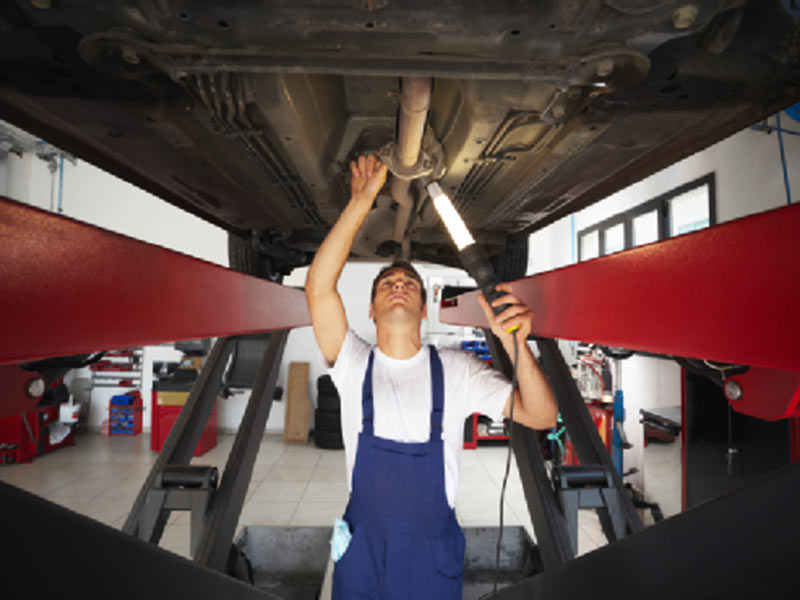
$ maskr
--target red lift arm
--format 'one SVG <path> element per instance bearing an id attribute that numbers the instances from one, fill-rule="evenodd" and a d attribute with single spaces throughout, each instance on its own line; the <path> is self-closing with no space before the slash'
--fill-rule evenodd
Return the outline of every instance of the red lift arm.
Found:
<path id="1" fill-rule="evenodd" d="M 742 398 L 730 401 L 737 411 L 769 419 L 800 415 L 800 312 L 795 305 L 800 293 L 800 257 L 794 242 L 800 229 L 800 206 L 793 205 L 737 220 L 694 233 L 519 280 L 512 285 L 516 294 L 530 305 L 536 316 L 534 335 L 586 341 L 658 353 L 750 365 L 749 372 L 731 378 L 742 386 Z M 291 328 L 310 324 L 303 292 L 277 285 L 0 197 L 0 332 L 0 364 L 184 339 Z M 443 320 L 454 324 L 486 325 L 472 292 L 441 312 Z"/>
<path id="2" fill-rule="evenodd" d="M 767 419 L 800 416 L 800 312 L 797 302 L 800 297 L 800 255 L 797 244 L 800 234 L 800 205 L 791 205 L 722 224 L 711 228 L 514 281 L 513 292 L 530 306 L 535 316 L 533 335 L 582 341 L 670 355 L 750 365 L 750 371 L 732 378 L 741 385 L 743 393 L 739 400 L 730 399 L 735 410 Z M 451 306 L 443 307 L 439 318 L 444 322 L 460 325 L 486 326 L 485 318 L 476 300 L 477 291 L 459 296 Z"/>
<path id="3" fill-rule="evenodd" d="M 0 197 L 0 364 L 172 341 L 286 329 L 310 324 L 304 292 L 240 273 L 201 260 Z"/>

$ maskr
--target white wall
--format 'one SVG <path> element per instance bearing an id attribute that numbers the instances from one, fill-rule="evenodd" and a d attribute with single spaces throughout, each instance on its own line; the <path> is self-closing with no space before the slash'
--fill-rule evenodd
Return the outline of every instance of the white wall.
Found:
<path id="1" fill-rule="evenodd" d="M 82 160 L 74 164 L 64 160 L 62 178 L 58 170 L 51 174 L 45 162 L 28 152 L 21 157 L 11 154 L 0 160 L 0 193 L 13 199 L 47 210 L 55 210 L 58 205 L 59 180 L 61 180 L 61 200 L 62 214 L 75 219 L 224 266 L 228 266 L 227 247 L 227 234 L 224 230 L 182 210 Z"/>
<path id="2" fill-rule="evenodd" d="M 553 223 L 542 230 L 531 235 L 529 239 L 529 257 L 527 274 L 533 274 L 543 272 L 571 264 L 574 260 L 572 256 L 573 252 L 570 240 L 573 239 L 572 229 L 574 225 L 574 216 L 567 216 Z"/>
<path id="3" fill-rule="evenodd" d="M 581 230 L 640 204 L 713 171 L 716 175 L 716 207 L 718 223 L 786 205 L 786 196 L 777 135 L 746 129 L 730 137 L 602 200 L 533 234 L 530 241 L 529 273 L 539 273 L 571 264 L 576 258 L 573 254 L 577 235 Z M 640 472 L 625 480 L 644 490 L 643 432 L 639 420 L 639 409 L 680 404 L 680 368 L 670 360 L 642 357 L 636 357 L 623 362 L 622 376 L 627 418 L 624 429 L 633 447 L 624 454 L 625 470 L 635 466 Z M 793 202 L 800 198 L 800 136 L 783 135 Z M 800 131 L 800 124 L 782 115 L 783 128 Z M 770 118 L 769 123 L 775 125 L 775 118 Z"/>

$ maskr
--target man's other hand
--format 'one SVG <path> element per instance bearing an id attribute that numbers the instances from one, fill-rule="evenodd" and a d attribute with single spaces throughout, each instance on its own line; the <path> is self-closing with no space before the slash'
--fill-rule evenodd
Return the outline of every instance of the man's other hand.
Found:
<path id="1" fill-rule="evenodd" d="M 387 174 L 387 167 L 374 155 L 362 156 L 356 161 L 350 162 L 351 178 L 351 199 L 358 202 L 367 202 L 372 203 L 385 182 Z"/>
<path id="2" fill-rule="evenodd" d="M 529 307 L 512 294 L 511 283 L 500 283 L 494 288 L 506 294 L 499 297 L 492 302 L 492 306 L 501 306 L 505 304 L 510 305 L 498 315 L 494 314 L 482 293 L 477 296 L 492 331 L 501 341 L 508 351 L 513 348 L 513 337 L 511 331 L 518 328 L 517 338 L 525 341 L 531 330 L 533 321 L 533 315 Z"/>

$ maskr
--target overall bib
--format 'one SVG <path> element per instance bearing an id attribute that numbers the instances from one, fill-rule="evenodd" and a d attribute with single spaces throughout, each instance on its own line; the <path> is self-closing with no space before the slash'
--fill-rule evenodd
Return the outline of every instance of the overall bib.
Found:
<path id="1" fill-rule="evenodd" d="M 352 492 L 344 517 L 350 527 L 352 538 L 344 554 L 335 565 L 332 600 L 372 599 L 393 600 L 425 599 L 456 600 L 461 599 L 465 538 L 446 499 L 442 423 L 444 396 L 444 378 L 441 362 L 435 349 L 430 346 L 430 367 L 432 382 L 432 405 L 429 441 L 419 443 L 403 443 L 377 437 L 373 433 L 373 406 L 372 377 L 374 351 L 370 353 L 362 390 L 363 419 L 352 477 Z"/>

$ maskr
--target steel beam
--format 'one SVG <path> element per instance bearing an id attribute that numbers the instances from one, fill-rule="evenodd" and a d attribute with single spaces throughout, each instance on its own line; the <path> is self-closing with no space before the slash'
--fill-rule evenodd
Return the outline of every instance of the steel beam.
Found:
<path id="1" fill-rule="evenodd" d="M 497 592 L 492 599 L 515 600 L 544 599 L 583 600 L 600 595 L 611 596 L 617 600 L 672 600 L 678 598 L 689 600 L 749 600 L 753 598 L 798 598 L 797 576 L 792 566 L 800 530 L 797 507 L 800 502 L 800 465 L 794 465 L 652 526 L 641 532 L 577 558 L 557 569 L 547 571 Z"/>
<path id="2" fill-rule="evenodd" d="M 282 357 L 288 336 L 287 330 L 271 334 L 248 404 L 226 463 L 220 485 L 213 496 L 206 516 L 202 535 L 193 558 L 195 562 L 217 570 L 224 570 L 248 487 L 270 410 Z"/>
<path id="3" fill-rule="evenodd" d="M 544 464 L 537 433 L 514 422 L 511 440 L 529 511 L 545 568 L 552 569 L 574 557 L 578 546 L 572 542 L 570 519 L 577 516 L 577 509 L 572 516 L 558 499 Z M 562 418 L 583 465 L 598 465 L 606 470 L 617 496 L 608 500 L 620 509 L 626 534 L 640 531 L 643 526 L 630 497 L 607 452 L 566 363 L 554 340 L 539 340 L 540 361 L 554 392 Z M 513 368 L 511 361 L 498 339 L 486 328 L 484 332 L 492 356 L 494 367 L 511 379 Z M 607 507 L 603 506 L 596 510 L 607 539 L 614 542 L 620 536 Z"/>
<path id="4" fill-rule="evenodd" d="M 564 512 L 554 492 L 540 447 L 538 433 L 517 423 L 513 423 L 511 441 L 537 543 L 545 570 L 550 570 L 560 566 L 575 557 L 575 550 L 571 547 L 569 528 Z"/>
<path id="5" fill-rule="evenodd" d="M 451 51 L 428 55 L 415 53 L 398 56 L 387 55 L 385 47 L 373 48 L 360 53 L 346 52 L 341 53 L 298 51 L 297 47 L 285 44 L 279 52 L 270 52 L 268 48 L 262 46 L 255 52 L 249 49 L 200 47 L 195 45 L 153 43 L 123 32 L 117 31 L 93 36 L 93 42 L 131 46 L 176 79 L 199 73 L 227 72 L 260 74 L 271 73 L 295 73 L 401 77 L 410 76 L 435 77 L 465 77 L 476 79 L 537 81 L 563 85 L 586 77 L 587 65 L 592 60 L 579 56 L 537 58 L 498 56 L 476 58 Z M 622 55 L 630 61 L 640 56 L 629 50 Z"/>
<path id="6" fill-rule="evenodd" d="M 553 569 L 574 557 L 575 551 L 570 544 L 570 535 L 567 521 L 553 489 L 545 464 L 545 460 L 540 447 L 539 433 L 515 422 L 511 424 L 510 442 L 514 453 L 528 509 L 535 532 L 536 540 L 545 569 Z M 489 329 L 483 329 L 492 358 L 493 367 L 511 380 L 513 373 L 513 364 L 499 340 Z"/>
<path id="7" fill-rule="evenodd" d="M 151 470 L 141 488 L 123 527 L 123 531 L 138 537 L 140 522 L 145 510 L 149 492 L 154 486 L 159 475 L 170 465 L 188 465 L 210 415 L 220 387 L 227 360 L 232 351 L 235 340 L 231 338 L 217 340 L 203 367 L 160 452 Z M 147 542 L 158 543 L 166 521 L 166 514 L 162 513 L 154 529 L 149 533 Z"/>
<path id="8" fill-rule="evenodd" d="M 242 53 L 237 56 L 223 56 L 206 53 L 196 53 L 197 60 L 188 63 L 183 57 L 177 59 L 163 51 L 156 56 L 163 69 L 178 79 L 194 74 L 212 73 L 222 69 L 238 73 L 256 74 L 283 73 L 329 74 L 359 76 L 424 77 L 468 77 L 472 79 L 535 81 L 554 84 L 563 83 L 580 71 L 580 59 L 573 58 L 560 59 L 558 66 L 546 61 L 505 59 L 489 61 L 458 57 L 447 59 L 426 56 L 397 58 L 376 56 L 346 56 L 287 54 L 276 55 L 250 54 Z"/>
<path id="9" fill-rule="evenodd" d="M 797 342 L 800 318 L 795 299 L 800 297 L 800 254 L 796 249 L 800 225 L 800 205 L 791 205 L 648 245 L 514 281 L 512 291 L 531 307 L 534 315 L 533 336 L 577 340 L 669 355 L 691 357 L 784 370 L 800 371 L 800 346 Z M 450 324 L 486 327 L 486 320 L 475 298 L 477 291 L 457 297 L 455 305 L 441 308 L 440 320 Z"/>
<path id="10" fill-rule="evenodd" d="M 173 600 L 182 597 L 198 600 L 212 599 L 269 600 L 276 596 L 230 577 L 195 564 L 173 553 L 143 542 L 111 527 L 0 481 L 0 505 L 4 511 L 0 557 L 8 597 L 49 598 L 75 595 L 84 598 L 103 598 L 112 597 L 116 600 Z M 88 576 L 79 576 L 90 566 L 92 573 Z"/>
<path id="11" fill-rule="evenodd" d="M 286 329 L 310 324 L 304 293 L 169 250 L 0 197 L 0 329 L 4 338 L 0 350 L 0 364 L 172 341 Z"/>
<path id="12" fill-rule="evenodd" d="M 635 509 L 630 495 L 626 489 L 620 475 L 615 468 L 611 457 L 602 441 L 587 409 L 586 404 L 555 340 L 538 340 L 542 367 L 547 376 L 556 398 L 563 421 L 582 465 L 600 465 L 607 471 L 617 494 L 627 533 L 634 533 L 642 530 L 643 524 Z M 612 521 L 606 509 L 602 508 L 597 510 L 605 535 L 609 541 L 615 541 L 617 537 Z"/>

